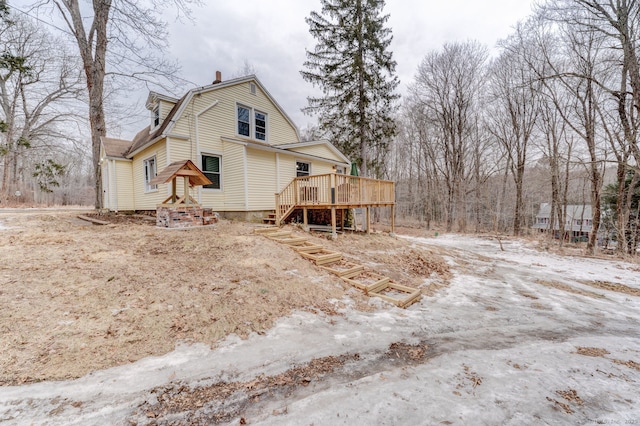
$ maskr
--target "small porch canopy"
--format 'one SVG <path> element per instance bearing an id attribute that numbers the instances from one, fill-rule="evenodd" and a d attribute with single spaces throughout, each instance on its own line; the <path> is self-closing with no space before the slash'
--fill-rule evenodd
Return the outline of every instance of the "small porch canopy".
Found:
<path id="1" fill-rule="evenodd" d="M 181 160 L 170 164 L 148 183 L 151 185 L 157 185 L 172 182 L 172 192 L 171 196 L 164 200 L 162 205 L 174 206 L 182 204 L 185 205 L 198 205 L 197 201 L 192 198 L 189 194 L 189 186 L 193 187 L 201 185 L 207 185 L 212 183 L 196 165 L 191 160 Z M 177 196 L 177 178 L 182 176 L 184 187 L 182 198 Z"/>

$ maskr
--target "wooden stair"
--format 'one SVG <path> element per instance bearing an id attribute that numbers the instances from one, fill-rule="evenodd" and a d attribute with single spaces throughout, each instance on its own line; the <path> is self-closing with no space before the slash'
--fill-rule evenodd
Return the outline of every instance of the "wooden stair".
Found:
<path id="1" fill-rule="evenodd" d="M 275 225 L 276 225 L 276 213 L 274 210 L 273 212 L 269 212 L 267 216 L 262 219 L 264 224 Z"/>
<path id="2" fill-rule="evenodd" d="M 343 259 L 342 253 L 326 249 L 320 245 L 309 242 L 306 237 L 295 237 L 291 231 L 285 231 L 276 226 L 256 228 L 254 232 L 277 242 L 288 245 L 298 252 L 301 256 L 313 262 L 319 267 L 339 277 L 344 281 L 363 291 L 366 295 L 383 299 L 401 308 L 405 308 L 421 299 L 421 290 L 394 283 L 390 278 L 369 270 L 364 266 Z"/>

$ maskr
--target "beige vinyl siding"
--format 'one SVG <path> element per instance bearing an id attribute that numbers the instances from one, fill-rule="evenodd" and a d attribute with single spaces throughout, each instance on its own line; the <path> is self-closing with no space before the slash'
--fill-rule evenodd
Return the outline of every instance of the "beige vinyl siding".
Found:
<path id="1" fill-rule="evenodd" d="M 135 210 L 135 199 L 132 182 L 133 182 L 132 173 L 132 162 L 128 161 L 119 161 L 115 160 L 113 161 L 115 172 L 115 182 L 116 188 L 112 188 L 117 191 L 117 210 Z"/>
<path id="2" fill-rule="evenodd" d="M 337 155 L 329 148 L 323 144 L 318 144 L 320 145 L 315 145 L 299 147 L 289 149 L 290 151 L 302 153 L 332 160 L 342 163 L 345 161 Z"/>
<path id="3" fill-rule="evenodd" d="M 296 130 L 285 118 L 256 84 L 256 95 L 250 94 L 249 81 L 239 84 L 214 90 L 192 97 L 188 105 L 185 105 L 183 112 L 177 121 L 172 133 L 183 135 L 196 134 L 195 127 L 197 121 L 198 148 L 202 152 L 214 150 L 222 150 L 220 137 L 239 138 L 253 140 L 252 138 L 245 138 L 237 135 L 237 105 L 241 104 L 267 114 L 267 144 L 282 144 L 299 142 Z M 214 102 L 218 102 L 215 106 L 211 107 Z"/>
<path id="4" fill-rule="evenodd" d="M 248 210 L 270 210 L 275 208 L 276 176 L 276 168 L 275 153 L 251 149 L 247 149 L 248 183 Z"/>
<path id="5" fill-rule="evenodd" d="M 242 145 L 228 142 L 224 144 L 222 160 L 222 187 L 224 194 L 224 204 L 223 209 L 227 211 L 241 211 L 245 210 L 245 170 L 244 165 L 245 147 Z"/>
<path id="6" fill-rule="evenodd" d="M 330 173 L 334 173 L 333 164 L 321 161 L 313 160 L 311 163 L 311 175 L 317 175 Z M 305 160 L 301 160 L 309 162 L 309 160 Z"/>
<path id="7" fill-rule="evenodd" d="M 196 158 L 195 152 L 195 148 L 191 146 L 192 142 L 190 140 L 178 138 L 174 138 L 168 137 L 167 140 L 168 147 L 168 151 L 170 156 L 167 161 L 169 164 L 176 161 L 186 160 L 188 159 L 192 161 L 200 168 L 200 162 L 199 158 Z"/>
<path id="8" fill-rule="evenodd" d="M 159 173 L 167 166 L 166 159 L 165 140 L 163 139 L 138 154 L 134 157 L 132 167 L 133 180 L 135 195 L 135 210 L 155 210 L 158 205 L 168 197 L 169 184 L 158 185 L 158 190 L 145 193 L 144 170 L 144 160 L 145 160 L 155 155 L 156 159 L 156 163 L 157 173 Z M 178 187 L 182 187 L 179 183 Z"/>
<path id="9" fill-rule="evenodd" d="M 174 106 L 176 104 L 162 100 L 159 101 L 160 109 L 160 122 L 162 123 L 169 113 Z"/>
<path id="10" fill-rule="evenodd" d="M 279 185 L 278 192 L 282 191 L 296 176 L 296 161 L 295 157 L 291 155 L 287 155 L 279 154 Z"/>

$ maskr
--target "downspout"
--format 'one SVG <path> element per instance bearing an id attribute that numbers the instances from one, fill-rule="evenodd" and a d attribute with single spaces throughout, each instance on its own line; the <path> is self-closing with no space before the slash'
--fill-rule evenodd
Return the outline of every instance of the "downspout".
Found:
<path id="1" fill-rule="evenodd" d="M 112 181 L 111 188 L 114 188 L 113 192 L 113 196 L 115 199 L 115 203 L 110 198 L 110 204 L 113 204 L 115 207 L 115 211 L 117 212 L 119 211 L 118 204 L 118 191 L 116 171 L 116 165 L 115 160 L 110 160 L 108 167 L 113 169 L 109 171 L 109 180 Z"/>
<path id="2" fill-rule="evenodd" d="M 171 165 L 170 145 L 170 138 L 168 135 L 165 139 L 165 147 L 166 159 L 166 163 L 164 167 L 167 167 L 170 163 Z M 167 187 L 167 196 L 172 195 L 172 189 L 168 184 Z"/>
<path id="3" fill-rule="evenodd" d="M 248 182 L 248 170 L 247 147 L 245 144 L 243 147 L 243 152 L 244 180 L 244 184 L 245 211 L 246 213 L 249 209 L 249 205 Z"/>

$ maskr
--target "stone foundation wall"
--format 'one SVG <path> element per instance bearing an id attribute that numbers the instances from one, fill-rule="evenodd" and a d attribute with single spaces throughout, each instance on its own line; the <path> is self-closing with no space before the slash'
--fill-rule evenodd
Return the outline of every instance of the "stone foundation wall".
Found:
<path id="1" fill-rule="evenodd" d="M 156 224 L 158 227 L 173 228 L 187 228 L 213 224 L 219 222 L 218 214 L 207 208 L 203 208 L 200 206 L 188 206 L 172 207 L 158 206 L 156 212 Z"/>

